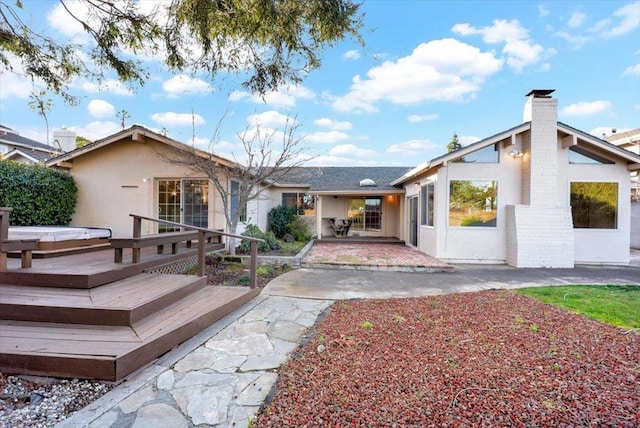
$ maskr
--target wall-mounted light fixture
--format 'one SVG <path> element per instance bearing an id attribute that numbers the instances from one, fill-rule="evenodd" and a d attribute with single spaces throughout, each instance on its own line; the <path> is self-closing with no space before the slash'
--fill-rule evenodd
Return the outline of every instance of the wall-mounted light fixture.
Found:
<path id="1" fill-rule="evenodd" d="M 419 187 L 420 187 L 420 182 L 418 181 L 414 183 L 414 186 Z"/>
<path id="2" fill-rule="evenodd" d="M 149 183 L 151 180 L 151 178 L 145 177 L 144 179 L 143 177 L 143 182 L 145 183 Z"/>
<path id="3" fill-rule="evenodd" d="M 514 158 L 519 158 L 523 157 L 524 153 L 519 150 L 515 149 L 509 152 L 509 155 Z"/>

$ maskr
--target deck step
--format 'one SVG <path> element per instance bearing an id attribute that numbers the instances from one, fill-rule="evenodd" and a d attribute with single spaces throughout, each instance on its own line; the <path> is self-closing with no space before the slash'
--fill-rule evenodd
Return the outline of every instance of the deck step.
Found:
<path id="1" fill-rule="evenodd" d="M 206 286 L 206 278 L 182 275 L 149 274 L 144 273 L 99 287 L 90 289 L 76 289 L 7 285 L 0 285 L 0 314 L 6 320 L 124 326 L 129 326 Z"/>
<path id="2" fill-rule="evenodd" d="M 110 326 L 6 320 L 0 320 L 0 372 L 8 374 L 14 373 L 112 380 L 117 380 L 170 350 L 213 323 L 246 303 L 258 294 L 261 290 L 245 287 L 206 286 L 174 303 L 128 326 Z"/>
<path id="3" fill-rule="evenodd" d="M 61 257 L 60 262 L 56 264 L 55 259 L 48 259 L 49 263 L 26 269 L 17 269 L 0 272 L 0 284 L 6 284 L 61 288 L 75 288 L 84 289 L 98 287 L 111 282 L 121 280 L 169 263 L 175 262 L 197 254 L 197 248 L 180 248 L 178 254 L 163 254 L 159 255 L 152 252 L 156 249 L 149 248 L 144 254 L 140 264 L 104 262 L 94 263 L 92 260 L 93 254 L 78 254 L 79 264 L 68 264 L 69 257 Z M 225 244 L 208 244 L 205 252 L 211 252 L 223 248 Z M 107 259 L 112 260 L 113 250 L 107 250 Z M 130 252 L 125 251 L 125 260 L 130 259 Z M 95 252 L 104 255 L 105 251 Z M 82 264 L 83 259 L 88 261 Z"/>

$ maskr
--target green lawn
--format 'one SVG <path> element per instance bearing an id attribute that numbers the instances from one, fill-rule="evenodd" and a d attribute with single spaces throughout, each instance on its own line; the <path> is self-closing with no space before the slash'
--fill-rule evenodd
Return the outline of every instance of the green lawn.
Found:
<path id="1" fill-rule="evenodd" d="M 572 285 L 570 286 L 555 286 L 535 288 L 528 288 L 517 290 L 518 293 L 558 306 L 566 308 L 572 311 L 603 322 L 628 329 L 635 329 L 640 328 L 640 286 L 613 286 Z"/>

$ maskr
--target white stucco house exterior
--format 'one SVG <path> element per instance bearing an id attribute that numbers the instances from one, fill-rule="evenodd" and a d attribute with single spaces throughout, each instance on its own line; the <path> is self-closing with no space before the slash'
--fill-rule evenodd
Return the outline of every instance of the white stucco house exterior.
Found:
<path id="1" fill-rule="evenodd" d="M 404 238 L 421 251 L 445 261 L 506 263 L 518 267 L 572 267 L 577 263 L 600 263 L 627 264 L 629 260 L 630 216 L 630 172 L 640 168 L 640 156 L 557 121 L 557 100 L 549 95 L 554 91 L 541 90 L 528 93 L 522 124 L 430 161 L 414 169 L 391 184 L 403 186 L 406 192 L 405 215 L 407 227 Z"/>
<path id="2" fill-rule="evenodd" d="M 640 155 L 559 122 L 557 118 L 557 101 L 550 90 L 535 90 L 527 94 L 522 123 L 504 131 L 415 167 L 298 167 L 276 182 L 265 183 L 261 196 L 241 208 L 229 200 L 228 207 L 243 210 L 243 222 L 256 224 L 266 231 L 268 211 L 281 204 L 296 206 L 318 240 L 334 235 L 331 221 L 347 221 L 351 227 L 345 237 L 396 238 L 429 255 L 448 262 L 481 263 L 506 263 L 518 267 L 572 267 L 577 263 L 625 264 L 629 262 L 630 234 L 630 172 L 640 170 Z M 131 213 L 216 229 L 226 229 L 221 196 L 203 174 L 191 171 L 183 165 L 173 164 L 159 155 L 182 143 L 135 124 L 130 128 L 48 161 L 47 166 L 67 169 L 75 178 L 79 191 L 77 208 L 72 220 L 74 226 L 110 227 L 115 237 L 131 235 Z M 143 233 L 163 232 L 153 223 L 149 223 Z M 239 184 L 229 177 L 225 184 L 231 192 Z M 209 154 L 222 164 L 231 161 Z"/>

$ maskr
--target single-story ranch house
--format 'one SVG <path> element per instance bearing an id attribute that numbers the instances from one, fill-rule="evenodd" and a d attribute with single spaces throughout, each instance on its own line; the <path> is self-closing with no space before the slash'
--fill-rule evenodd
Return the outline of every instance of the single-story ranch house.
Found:
<path id="1" fill-rule="evenodd" d="M 348 236 L 396 237 L 427 254 L 445 261 L 475 263 L 506 263 L 518 267 L 573 267 L 575 263 L 628 263 L 630 242 L 630 172 L 640 170 L 640 156 L 557 121 L 557 100 L 550 96 L 551 90 L 535 90 L 527 94 L 523 122 L 509 129 L 414 167 L 299 167 L 278 182 L 269 183 L 259 198 L 249 203 L 243 221 L 266 228 L 268 211 L 281 204 L 296 205 L 319 239 L 334 233 L 336 224 L 349 224 Z M 165 156 L 182 143 L 136 125 L 128 129 L 48 161 L 47 166 L 69 169 L 79 187 L 78 202 L 72 225 L 112 228 L 115 237 L 131 235 L 131 213 L 211 228 L 225 229 L 222 200 L 207 179 L 184 166 L 167 162 Z M 146 233 L 155 233 L 157 225 L 148 222 Z M 240 184 L 229 177 L 227 184 L 229 189 Z M 217 162 L 232 164 L 227 160 L 215 157 Z M 231 209 L 241 209 L 230 200 Z"/>

